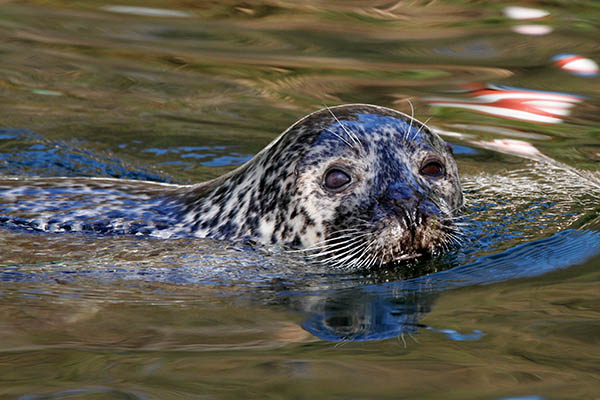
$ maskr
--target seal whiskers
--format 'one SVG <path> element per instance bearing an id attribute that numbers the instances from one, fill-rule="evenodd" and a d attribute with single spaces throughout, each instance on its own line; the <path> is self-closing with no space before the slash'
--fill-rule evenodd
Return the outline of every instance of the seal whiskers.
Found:
<path id="1" fill-rule="evenodd" d="M 409 127 L 406 133 L 405 138 L 406 139 L 408 139 L 408 136 L 412 130 L 412 126 L 414 119 L 414 108 L 412 103 L 409 99 L 408 102 L 409 105 L 411 110 L 411 113 L 410 118 L 411 116 Z"/>
<path id="2" fill-rule="evenodd" d="M 414 137 L 413 138 L 417 136 L 423 128 L 423 127 L 427 127 L 428 130 L 427 123 L 430 121 L 431 117 L 429 117 L 424 121 L 426 122 L 421 123 L 421 126 L 414 135 Z"/>
<path id="3" fill-rule="evenodd" d="M 339 125 L 348 136 L 356 145 L 361 146 L 361 143 L 359 138 L 345 127 L 341 122 L 335 115 L 331 109 L 332 108 L 330 108 L 326 106 L 327 110 L 328 110 Z"/>

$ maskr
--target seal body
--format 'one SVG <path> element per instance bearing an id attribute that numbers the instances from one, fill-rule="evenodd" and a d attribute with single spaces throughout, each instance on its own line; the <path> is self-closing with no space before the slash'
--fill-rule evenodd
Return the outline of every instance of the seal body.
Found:
<path id="1" fill-rule="evenodd" d="M 357 104 L 329 108 L 312 113 L 294 124 L 251 160 L 237 169 L 214 180 L 191 186 L 165 185 L 155 183 L 106 179 L 44 179 L 0 181 L 0 223 L 6 226 L 19 226 L 34 230 L 55 231 L 92 231 L 104 233 L 124 233 L 164 237 L 196 236 L 225 240 L 244 240 L 302 250 L 311 258 L 346 269 L 366 269 L 440 251 L 454 241 L 457 229 L 453 222 L 463 202 L 457 169 L 449 146 L 427 127 L 409 116 L 387 108 Z"/>

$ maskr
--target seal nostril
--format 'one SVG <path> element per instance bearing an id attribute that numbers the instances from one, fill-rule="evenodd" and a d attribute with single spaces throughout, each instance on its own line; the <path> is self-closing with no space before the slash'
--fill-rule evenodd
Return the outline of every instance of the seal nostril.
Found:
<path id="1" fill-rule="evenodd" d="M 423 195 L 411 185 L 401 182 L 397 182 L 389 186 L 385 196 L 387 201 L 392 205 L 395 210 L 394 213 L 404 220 L 408 226 L 412 225 L 414 219 L 410 217 L 411 213 L 411 210 L 415 210 Z"/>
<path id="2" fill-rule="evenodd" d="M 387 201 L 395 208 L 395 214 L 406 221 L 408 226 L 423 224 L 428 218 L 441 216 L 442 212 L 438 206 L 427 197 L 429 196 L 417 187 L 404 183 L 395 183 L 389 186 L 385 196 Z"/>

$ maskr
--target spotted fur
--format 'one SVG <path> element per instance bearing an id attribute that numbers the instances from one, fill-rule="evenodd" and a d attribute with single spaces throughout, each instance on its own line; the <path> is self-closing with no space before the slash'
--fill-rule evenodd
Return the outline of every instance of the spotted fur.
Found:
<path id="1" fill-rule="evenodd" d="M 361 104 L 334 107 L 318 111 L 298 121 L 245 165 L 215 180 L 191 186 L 170 185 L 147 182 L 110 179 L 0 179 L 0 225 L 52 232 L 83 231 L 145 235 L 165 238 L 186 236 L 207 237 L 223 240 L 248 240 L 262 244 L 273 244 L 301 250 L 310 258 L 348 269 L 365 269 L 439 251 L 456 240 L 457 230 L 454 220 L 462 203 L 462 194 L 456 166 L 447 145 L 424 125 L 409 116 L 387 108 Z M 323 183 L 325 172 L 334 167 L 348 172 L 352 180 L 342 192 L 328 190 Z M 435 180 L 420 173 L 422 165 L 430 158 L 438 159 L 445 169 L 444 177 Z"/>

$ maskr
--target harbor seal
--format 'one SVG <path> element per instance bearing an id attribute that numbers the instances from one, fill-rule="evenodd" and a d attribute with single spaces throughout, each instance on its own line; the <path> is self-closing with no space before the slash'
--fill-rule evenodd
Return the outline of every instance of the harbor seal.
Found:
<path id="1" fill-rule="evenodd" d="M 166 238 L 187 236 L 225 240 L 244 240 L 263 245 L 275 245 L 297 250 L 314 260 L 349 270 L 370 269 L 425 255 L 437 254 L 456 241 L 458 231 L 455 220 L 463 203 L 462 191 L 451 147 L 425 125 L 405 114 L 383 107 L 359 104 L 332 107 L 314 112 L 295 123 L 246 164 L 216 179 L 195 185 L 176 185 L 116 179 L 0 179 L 0 225 L 52 232 L 83 231 L 145 235 Z"/>

